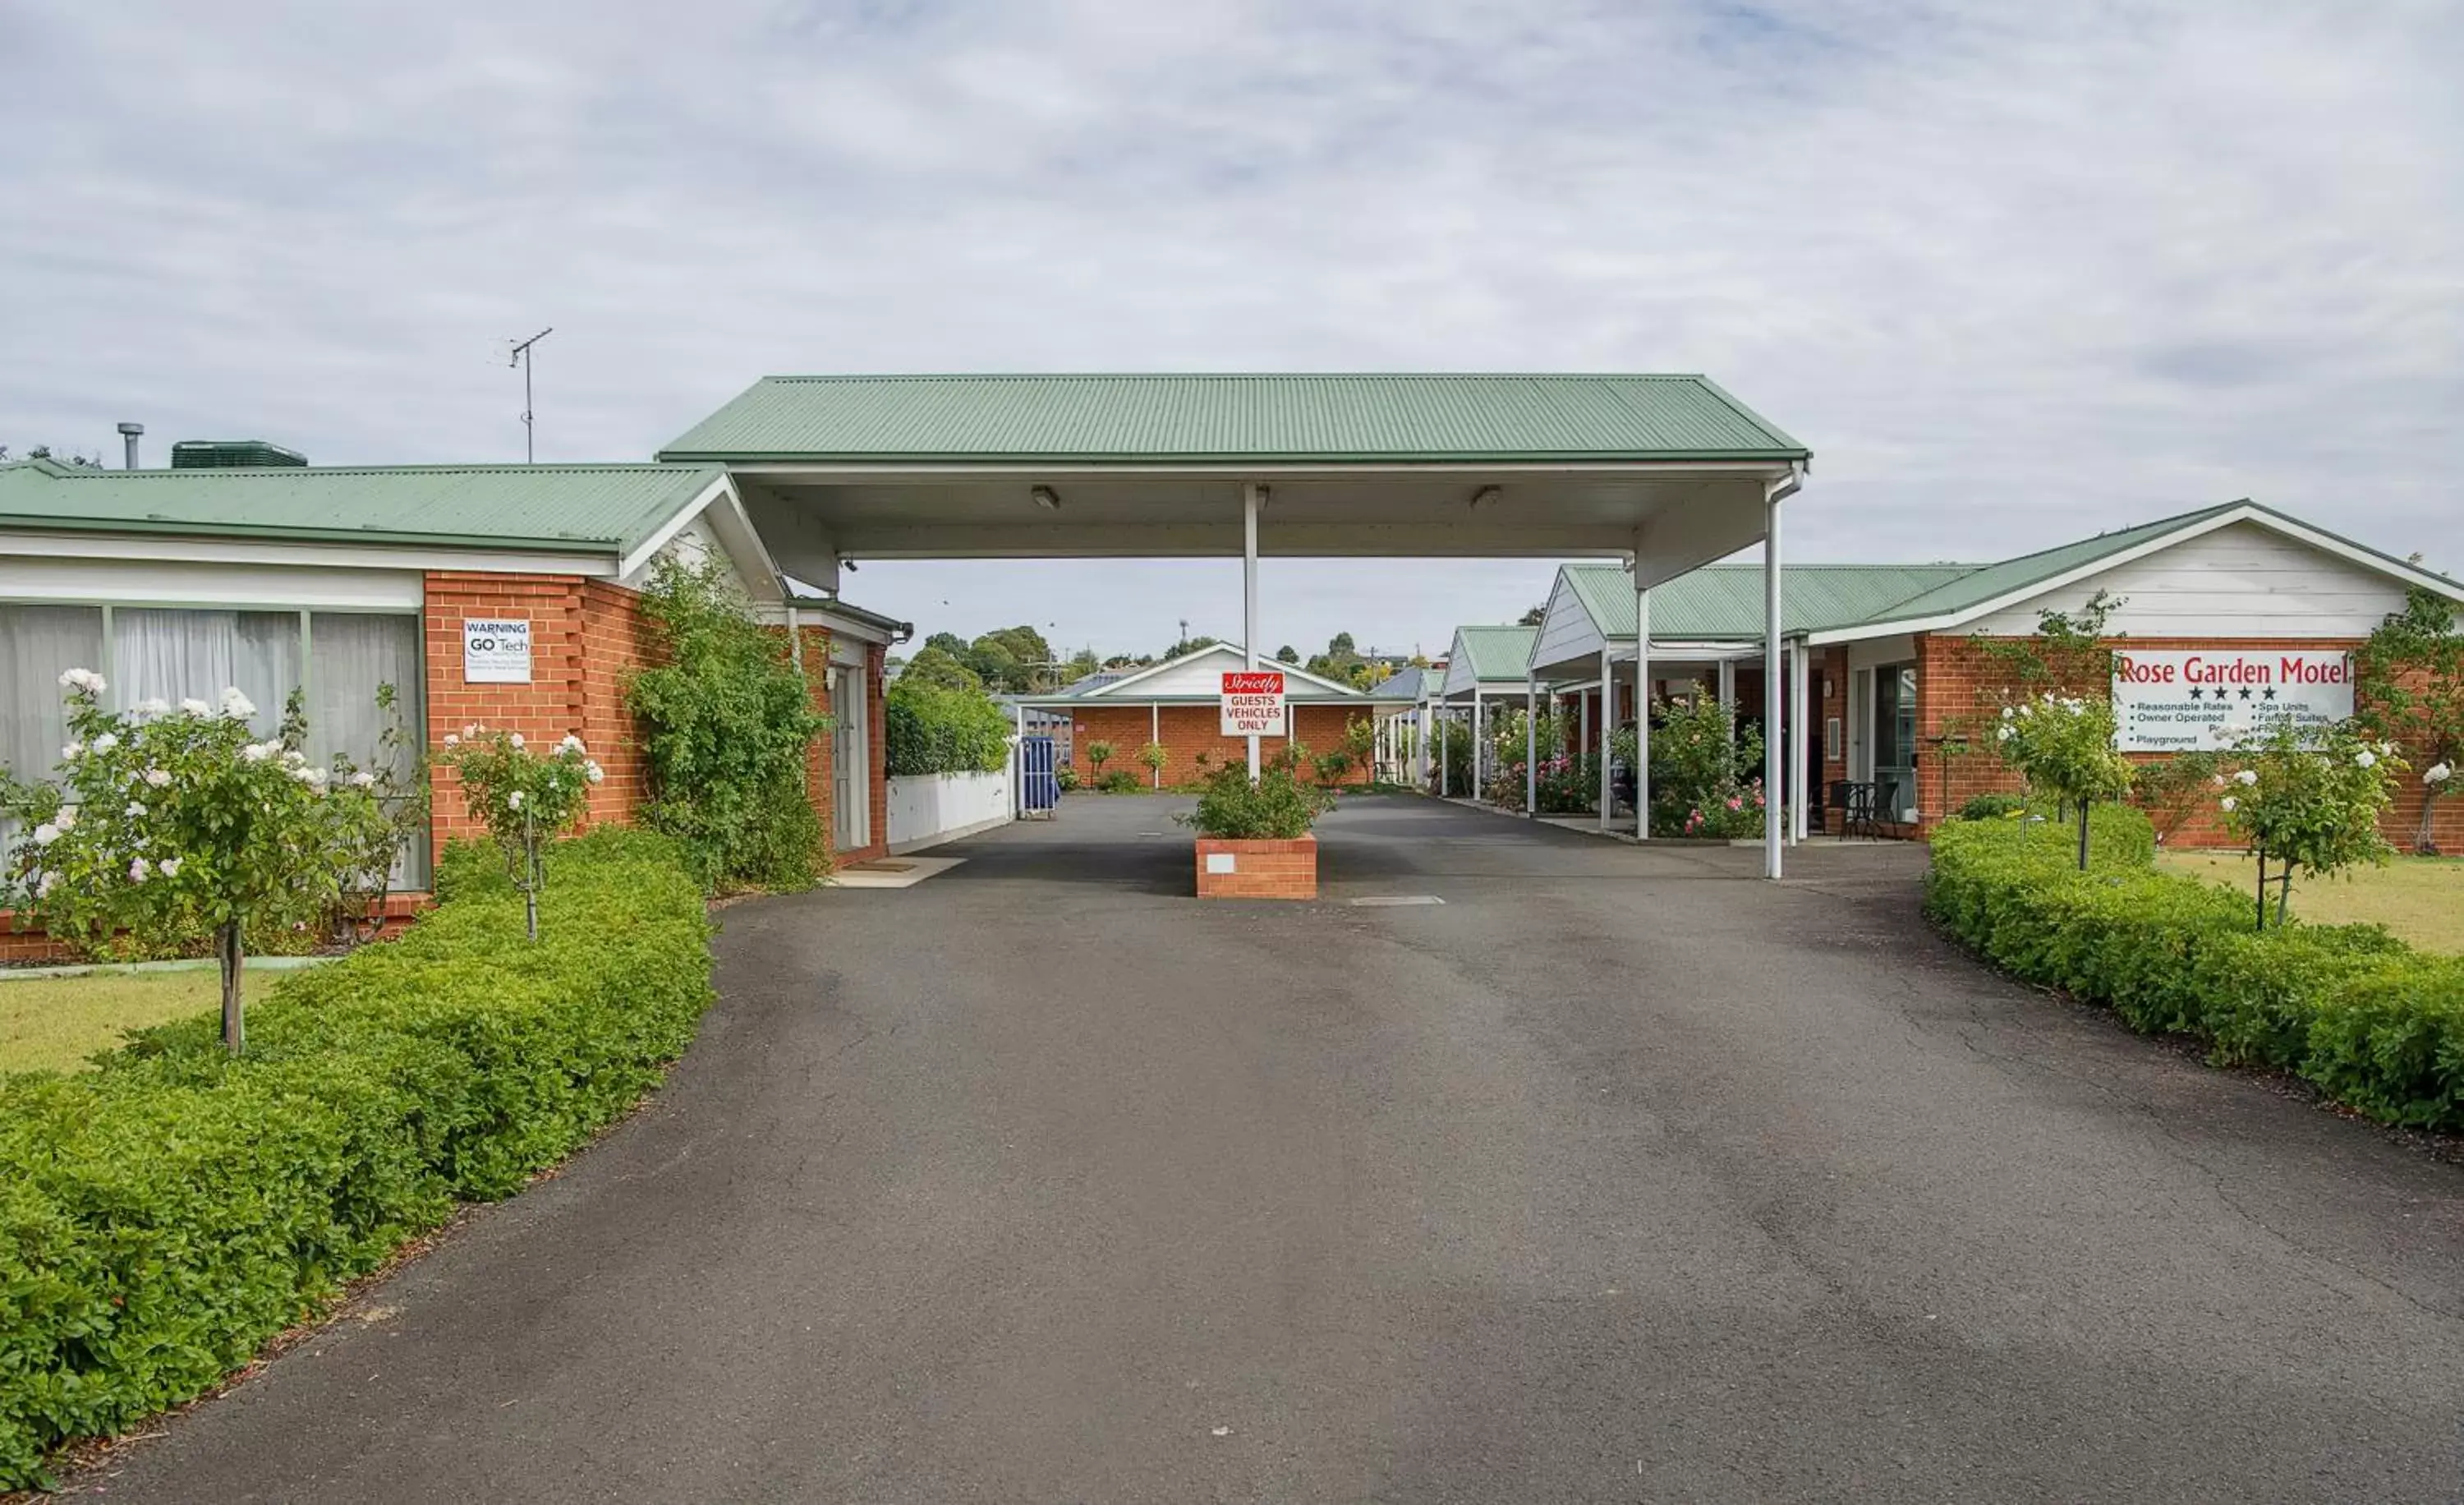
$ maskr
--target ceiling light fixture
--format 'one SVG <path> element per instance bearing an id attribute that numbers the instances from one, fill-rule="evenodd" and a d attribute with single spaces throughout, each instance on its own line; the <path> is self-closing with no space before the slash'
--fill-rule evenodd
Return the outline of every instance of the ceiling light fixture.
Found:
<path id="1" fill-rule="evenodd" d="M 1057 493 L 1049 486 L 1036 485 L 1030 489 L 1030 498 L 1041 508 L 1050 511 L 1059 511 L 1061 504 L 1061 500 Z"/>

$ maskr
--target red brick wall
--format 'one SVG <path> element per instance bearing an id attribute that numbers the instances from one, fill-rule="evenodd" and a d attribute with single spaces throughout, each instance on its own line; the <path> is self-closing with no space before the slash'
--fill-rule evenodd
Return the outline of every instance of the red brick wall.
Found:
<path id="1" fill-rule="evenodd" d="M 1919 801 L 1924 820 L 1929 825 L 1943 816 L 1943 772 L 1930 741 L 1975 716 L 1984 697 L 1991 697 L 2010 683 L 1972 637 L 1955 634 L 1920 634 L 1916 639 L 1919 667 L 1919 731 L 1923 760 L 1919 772 Z M 1947 810 L 1953 812 L 1978 793 L 2021 791 L 2022 780 L 1980 745 L 1949 762 Z M 2215 648 L 2253 650 L 2351 650 L 2360 640 L 2140 638 L 2107 640 L 2113 646 L 2156 650 Z M 2409 852 L 2420 818 L 2422 795 L 2415 770 L 2397 790 L 2395 802 L 2381 824 L 2382 833 Z M 2240 846 L 2215 814 L 2201 808 L 2175 830 L 2167 843 L 2177 847 Z M 2464 798 L 2443 801 L 2435 816 L 2434 834 L 2443 852 L 2464 851 Z M 2130 754 L 2134 763 L 2162 762 L 2162 754 Z"/>
<path id="2" fill-rule="evenodd" d="M 1196 843 L 1197 892 L 1199 897 L 1310 899 L 1317 896 L 1317 841 L 1312 834 L 1294 839 L 1229 841 L 1200 836 Z M 1236 867 L 1232 873 L 1209 873 L 1209 855 L 1230 855 Z"/>
<path id="3" fill-rule="evenodd" d="M 1219 707 L 1211 703 L 1199 705 L 1164 705 L 1155 710 L 1167 757 L 1161 779 L 1166 786 L 1193 782 L 1227 763 L 1246 764 L 1246 740 L 1221 736 Z M 1110 741 L 1115 750 L 1105 770 L 1129 769 L 1149 783 L 1147 771 L 1134 756 L 1154 736 L 1150 708 L 1144 704 L 1105 705 L 1099 702 L 1071 707 L 1076 771 L 1083 780 L 1093 777 L 1085 750 L 1092 741 Z M 1370 717 L 1368 705 L 1297 704 L 1291 707 L 1290 723 L 1300 741 L 1314 757 L 1340 747 L 1348 720 Z M 1366 783 L 1371 773 L 1365 766 L 1355 766 L 1345 777 L 1346 784 Z M 1262 756 L 1282 749 L 1289 739 L 1262 739 Z M 1201 752 L 1209 761 L 1202 766 L 1197 760 Z"/>

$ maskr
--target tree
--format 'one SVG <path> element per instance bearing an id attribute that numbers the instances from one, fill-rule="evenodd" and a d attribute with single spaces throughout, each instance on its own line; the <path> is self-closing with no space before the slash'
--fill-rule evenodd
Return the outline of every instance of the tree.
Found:
<path id="1" fill-rule="evenodd" d="M 2257 924 L 2266 927 L 2269 860 L 2277 862 L 2279 890 L 2276 923 L 2283 924 L 2294 873 L 2304 868 L 2322 876 L 2360 863 L 2384 863 L 2390 848 L 2378 831 L 2378 821 L 2390 800 L 2389 780 L 2406 770 L 2391 742 L 2371 741 L 2344 725 L 2305 728 L 2283 717 L 2260 744 L 2244 755 L 2246 765 L 2212 782 L 2222 792 L 2218 804 L 2229 829 L 2244 839 L 2258 860 Z"/>
<path id="2" fill-rule="evenodd" d="M 936 649 L 956 658 L 963 658 L 970 649 L 967 642 L 957 634 L 946 631 L 933 633 L 928 636 L 923 647 L 928 650 Z"/>
<path id="3" fill-rule="evenodd" d="M 1296 666 L 1301 662 L 1300 656 L 1293 647 L 1287 644 L 1278 649 L 1274 656 L 1281 663 Z"/>
<path id="4" fill-rule="evenodd" d="M 26 915 L 56 937 L 102 945 L 121 930 L 153 943 L 209 934 L 221 971 L 223 1043 L 232 1055 L 245 1048 L 240 984 L 245 938 L 250 932 L 304 926 L 332 913 L 366 852 L 394 829 L 378 792 L 379 778 L 339 758 L 326 767 L 311 764 L 302 748 L 307 728 L 295 692 L 277 736 L 259 743 L 250 725 L 256 709 L 237 688 L 225 689 L 218 707 L 188 699 L 176 708 L 153 699 L 120 713 L 102 709 L 103 675 L 78 667 L 60 675 L 72 736 L 51 783 L 7 785 L 6 808 L 29 828 L 9 863 Z"/>
<path id="5" fill-rule="evenodd" d="M 936 641 L 920 650 L 911 658 L 896 682 L 975 693 L 982 693 L 984 683 L 979 675 Z M 936 640 L 951 634 L 935 634 Z"/>
<path id="6" fill-rule="evenodd" d="M 2387 615 L 2356 653 L 2356 727 L 2368 737 L 2392 743 L 2422 770 L 2423 804 L 2413 847 L 2424 855 L 2436 853 L 2432 819 L 2437 800 L 2453 786 L 2454 770 L 2464 762 L 2464 638 L 2453 603 L 2424 588 L 2409 589 L 2405 609 Z"/>
<path id="7" fill-rule="evenodd" d="M 1088 743 L 1085 750 L 1089 762 L 1095 777 L 1101 779 L 1104 764 L 1115 755 L 1116 748 L 1108 741 L 1097 740 Z"/>
<path id="8" fill-rule="evenodd" d="M 2083 872 L 2089 864 L 2090 808 L 2097 802 L 2120 799 L 2129 791 L 2135 771 L 2129 761 L 2115 749 L 2117 717 L 2110 700 L 2047 693 L 2031 701 L 2002 708 L 1992 745 L 2006 765 L 2019 771 L 2031 787 L 2079 810 L 2078 865 Z"/>
<path id="9" fill-rule="evenodd" d="M 1176 659 L 1217 644 L 1219 639 L 1206 635 L 1199 635 L 1176 641 L 1165 650 L 1161 657 L 1166 660 Z"/>
<path id="10" fill-rule="evenodd" d="M 1518 620 L 1517 626 L 1536 628 L 1544 623 L 1547 613 L 1546 604 L 1529 609 Z"/>
<path id="11" fill-rule="evenodd" d="M 567 831 L 585 810 L 588 788 L 602 782 L 605 774 L 578 736 L 568 732 L 548 755 L 530 751 L 522 735 L 473 724 L 446 737 L 437 762 L 458 773 L 469 813 L 487 827 L 505 858 L 509 876 L 524 898 L 528 939 L 539 939 L 538 894 L 544 885 L 543 843 Z"/>
<path id="12" fill-rule="evenodd" d="M 1066 666 L 1067 680 L 1073 680 L 1101 672 L 1103 662 L 1089 646 L 1071 655 Z"/>
<path id="13" fill-rule="evenodd" d="M 65 466 L 86 468 L 100 468 L 99 455 L 88 455 L 74 452 L 58 455 L 47 445 L 35 445 L 21 457 L 25 460 L 51 460 Z M 11 463 L 11 457 L 7 445 L 0 445 L 0 464 Z"/>

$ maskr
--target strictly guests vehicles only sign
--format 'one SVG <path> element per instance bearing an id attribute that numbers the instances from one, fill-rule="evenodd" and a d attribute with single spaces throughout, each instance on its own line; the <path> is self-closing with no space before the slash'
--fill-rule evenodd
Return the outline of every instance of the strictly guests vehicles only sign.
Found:
<path id="1" fill-rule="evenodd" d="M 1286 736 L 1287 700 L 1285 674 L 1275 671 L 1232 671 L 1221 674 L 1220 706 L 1221 735 L 1227 737 Z"/>
<path id="2" fill-rule="evenodd" d="M 2126 650 L 2116 652 L 2113 697 L 2118 726 L 2116 746 L 2122 751 L 2170 752 L 2217 748 L 2263 732 L 2271 724 L 2288 717 L 2306 726 L 2350 718 L 2354 709 L 2353 669 L 2344 651 L 2247 650 Z"/>

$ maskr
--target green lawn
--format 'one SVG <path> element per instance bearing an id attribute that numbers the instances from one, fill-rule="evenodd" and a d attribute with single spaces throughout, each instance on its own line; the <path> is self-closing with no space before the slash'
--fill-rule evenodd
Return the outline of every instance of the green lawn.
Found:
<path id="1" fill-rule="evenodd" d="M 2319 923 L 2377 922 L 2422 950 L 2464 954 L 2464 858 L 2398 857 L 2385 868 L 2363 867 L 2325 879 L 2296 873 L 2290 906 L 2294 917 Z M 2213 878 L 2255 899 L 2255 859 L 2237 853 L 2166 852 L 2158 856 L 2161 867 Z"/>
<path id="2" fill-rule="evenodd" d="M 0 1073 L 42 1068 L 69 1071 L 82 1070 L 88 1056 L 118 1045 L 124 1030 L 219 1009 L 219 977 L 212 967 L 176 971 L 99 972 L 68 977 L 0 979 Z M 243 974 L 244 998 L 251 1004 L 262 998 L 279 973 L 251 970 Z"/>

